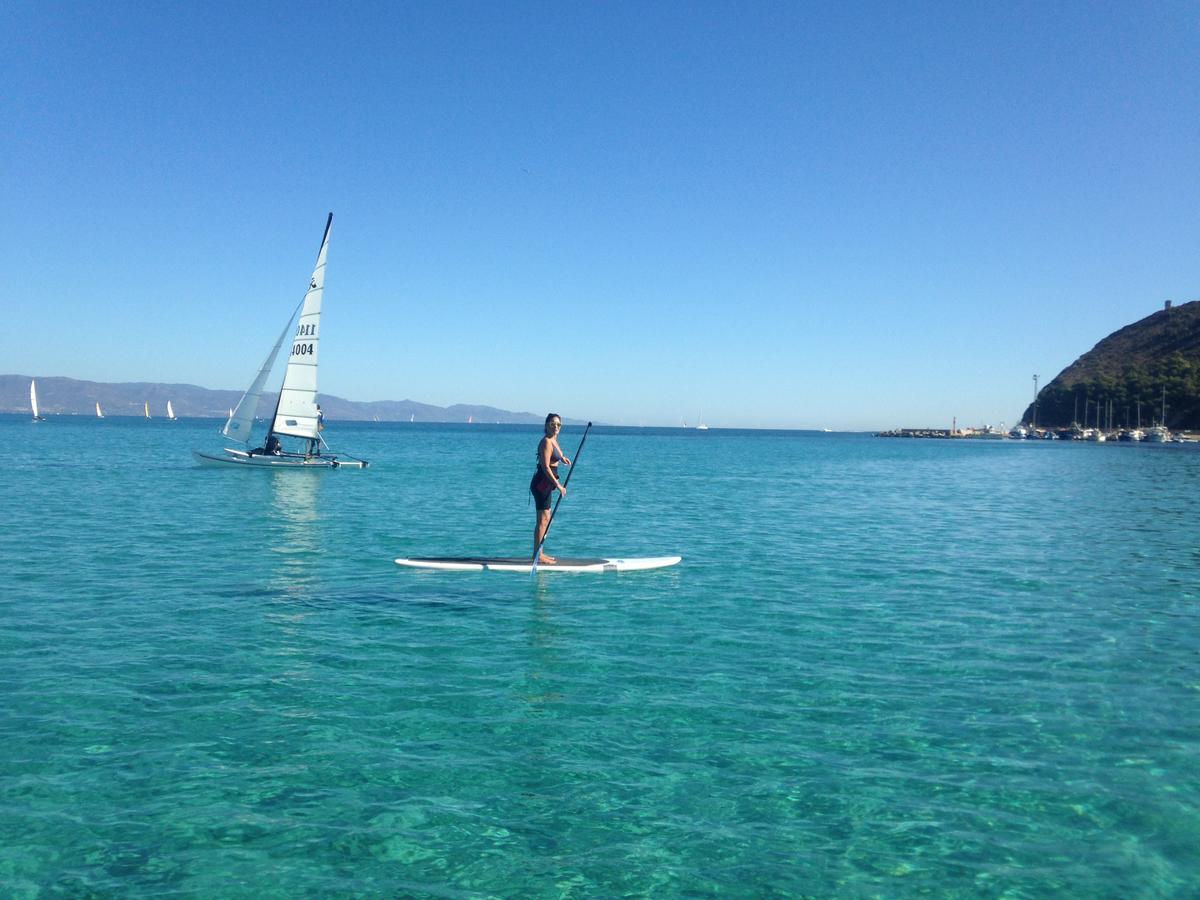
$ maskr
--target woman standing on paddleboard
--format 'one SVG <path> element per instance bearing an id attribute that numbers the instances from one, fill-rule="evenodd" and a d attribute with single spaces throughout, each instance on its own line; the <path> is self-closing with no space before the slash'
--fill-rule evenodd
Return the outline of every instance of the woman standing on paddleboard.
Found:
<path id="1" fill-rule="evenodd" d="M 530 490 L 535 500 L 536 507 L 533 552 L 537 555 L 551 517 L 551 498 L 555 488 L 565 497 L 566 487 L 558 480 L 557 471 L 559 464 L 570 466 L 572 461 L 563 454 L 558 442 L 558 435 L 562 427 L 561 418 L 557 413 L 549 413 L 546 418 L 544 426 L 545 435 L 537 446 L 537 469 L 530 483 Z M 555 559 L 542 553 L 537 562 L 541 564 L 553 564 Z"/>

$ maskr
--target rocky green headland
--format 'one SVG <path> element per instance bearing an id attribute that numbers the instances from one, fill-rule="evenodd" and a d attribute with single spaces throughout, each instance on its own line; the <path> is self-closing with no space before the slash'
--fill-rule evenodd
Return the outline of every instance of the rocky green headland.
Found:
<path id="1" fill-rule="evenodd" d="M 1117 428 L 1137 425 L 1139 410 L 1143 427 L 1160 422 L 1174 431 L 1200 431 L 1200 300 L 1173 306 L 1169 306 L 1104 338 L 1091 350 L 1079 357 L 1039 391 L 1036 404 L 1036 424 L 1038 428 L 1066 428 L 1095 418 L 1097 407 L 1106 415 L 1110 409 L 1112 422 Z M 1020 420 L 1029 425 L 1035 421 L 1035 407 L 1031 402 Z"/>

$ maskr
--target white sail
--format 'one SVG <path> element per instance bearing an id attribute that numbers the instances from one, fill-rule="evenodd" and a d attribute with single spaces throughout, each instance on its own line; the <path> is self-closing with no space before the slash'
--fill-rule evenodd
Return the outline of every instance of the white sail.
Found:
<path id="1" fill-rule="evenodd" d="M 262 390 L 284 341 L 288 335 L 296 310 L 292 314 L 261 367 L 253 382 L 234 409 L 230 411 L 229 418 L 221 433 L 235 440 L 249 443 L 253 424 Z"/>
<path id="2" fill-rule="evenodd" d="M 99 419 L 104 417 L 103 411 L 102 413 L 101 407 L 98 400 L 95 405 L 96 415 Z"/>
<path id="3" fill-rule="evenodd" d="M 151 418 L 148 401 L 144 402 L 144 417 L 148 419 Z"/>
<path id="4" fill-rule="evenodd" d="M 290 354 L 272 429 L 274 433 L 316 440 L 319 431 L 318 412 L 316 400 L 320 317 L 323 294 L 327 253 L 332 217 L 330 213 L 308 290 L 304 298 Z"/>
<path id="5" fill-rule="evenodd" d="M 35 380 L 31 380 L 30 391 L 30 401 L 34 421 L 44 418 L 40 416 L 36 390 L 36 384 Z"/>
<path id="6" fill-rule="evenodd" d="M 169 399 L 167 402 L 167 414 L 169 419 L 173 420 L 177 419 L 173 410 L 172 402 Z"/>

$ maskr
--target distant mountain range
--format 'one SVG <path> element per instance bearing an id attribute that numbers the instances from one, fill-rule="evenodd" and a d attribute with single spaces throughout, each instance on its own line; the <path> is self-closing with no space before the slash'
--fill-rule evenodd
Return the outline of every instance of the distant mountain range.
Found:
<path id="1" fill-rule="evenodd" d="M 1102 424 L 1107 422 L 1106 411 L 1111 408 L 1113 426 L 1123 427 L 1137 424 L 1139 408 L 1143 427 L 1162 421 L 1165 396 L 1166 424 L 1171 430 L 1200 430 L 1200 301 L 1194 301 L 1168 307 L 1110 334 L 1057 375 L 1038 393 L 1036 423 L 1039 427 L 1066 428 L 1074 422 L 1094 426 L 1099 407 Z M 1030 403 L 1021 420 L 1027 424 L 1033 420 L 1034 406 Z"/>
<path id="2" fill-rule="evenodd" d="M 0 375 L 0 413 L 30 412 L 29 389 L 31 380 L 36 378 L 39 405 L 44 415 L 95 415 L 95 405 L 98 401 L 106 416 L 142 416 L 148 402 L 152 418 L 165 417 L 168 399 L 178 417 L 225 418 L 243 395 L 240 391 L 207 389 L 193 385 L 138 382 L 130 383 L 103 383 L 51 376 L 14 375 Z M 349 400 L 321 393 L 320 401 L 326 420 L 448 422 L 466 422 L 514 424 L 542 424 L 545 414 L 508 411 L 488 406 L 463 404 L 441 407 L 409 400 L 364 402 Z M 274 409 L 277 393 L 264 392 L 260 402 L 260 411 Z"/>

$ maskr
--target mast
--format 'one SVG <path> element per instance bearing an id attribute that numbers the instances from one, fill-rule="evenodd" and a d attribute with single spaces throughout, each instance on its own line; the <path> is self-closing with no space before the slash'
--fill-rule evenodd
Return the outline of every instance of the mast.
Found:
<path id="1" fill-rule="evenodd" d="M 329 212 L 310 282 L 303 299 L 291 352 L 286 365 L 274 415 L 268 430 L 268 438 L 277 433 L 314 441 L 319 440 L 320 412 L 316 399 L 317 393 L 317 367 L 319 347 L 319 325 L 321 315 L 328 244 L 333 214 Z"/>
<path id="2" fill-rule="evenodd" d="M 325 263 L 324 256 L 331 227 L 333 214 L 329 212 L 319 248 L 316 267 L 302 303 L 300 318 L 302 323 L 307 310 L 309 297 L 315 291 L 323 294 L 324 278 L 323 268 Z M 264 447 L 275 432 L 274 426 L 278 420 L 279 411 L 283 400 L 284 390 L 288 380 L 287 367 L 285 367 L 284 379 L 278 394 L 276 406 L 271 418 L 264 441 Z M 317 312 L 320 310 L 320 302 L 318 298 Z M 295 344 L 292 351 L 295 356 Z"/>

